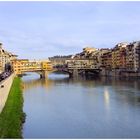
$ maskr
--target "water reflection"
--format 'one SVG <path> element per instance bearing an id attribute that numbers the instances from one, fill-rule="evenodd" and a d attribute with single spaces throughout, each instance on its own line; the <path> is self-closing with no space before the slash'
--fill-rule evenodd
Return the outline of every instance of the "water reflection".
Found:
<path id="1" fill-rule="evenodd" d="M 140 128 L 139 115 L 140 117 L 140 80 L 129 79 L 103 78 L 92 79 L 80 78 L 69 79 L 67 75 L 58 75 L 52 74 L 46 79 L 41 79 L 37 78 L 37 75 L 31 75 L 23 77 L 24 91 L 24 111 L 26 112 L 27 116 L 23 132 L 24 138 L 140 138 L 139 130 Z"/>
<path id="2" fill-rule="evenodd" d="M 44 79 L 40 79 L 39 77 L 37 78 L 31 79 L 33 78 L 29 79 L 28 79 L 30 75 L 30 74 L 25 75 L 28 77 L 23 77 L 24 85 L 24 91 L 37 87 L 41 86 L 42 87 L 46 88 L 47 89 L 52 88 L 50 87 L 56 83 L 61 83 L 63 80 L 63 82 L 67 82 L 69 79 L 68 75 L 65 75 L 61 74 L 63 75 L 58 74 L 60 75 L 55 77 L 51 76 L 53 77 L 49 76 L 48 78 Z"/>
<path id="3" fill-rule="evenodd" d="M 105 105 L 108 111 L 109 111 L 110 103 L 110 97 L 109 92 L 107 87 L 105 87 L 104 90 L 104 97 Z"/>

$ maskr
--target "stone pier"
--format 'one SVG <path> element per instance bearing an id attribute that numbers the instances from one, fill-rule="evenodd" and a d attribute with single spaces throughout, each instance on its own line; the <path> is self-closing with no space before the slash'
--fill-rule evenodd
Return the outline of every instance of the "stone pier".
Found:
<path id="1" fill-rule="evenodd" d="M 41 72 L 40 73 L 40 78 L 47 78 L 48 76 L 48 72 L 47 71 L 43 71 Z"/>
<path id="2" fill-rule="evenodd" d="M 78 75 L 78 69 L 73 69 L 73 77 L 78 77 L 79 73 Z"/>

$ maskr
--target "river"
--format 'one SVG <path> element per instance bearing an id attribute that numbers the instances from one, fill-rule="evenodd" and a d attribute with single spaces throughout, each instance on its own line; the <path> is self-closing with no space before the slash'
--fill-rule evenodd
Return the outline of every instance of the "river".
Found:
<path id="1" fill-rule="evenodd" d="M 22 78 L 24 87 L 23 91 L 24 101 L 24 111 L 26 114 L 26 120 L 23 127 L 23 137 L 26 138 L 140 138 L 140 80 L 136 80 L 130 79 L 129 80 L 123 79 L 104 78 L 90 79 L 81 78 L 75 79 L 70 79 L 67 75 L 59 74 L 52 74 L 46 79 L 39 79 L 39 76 L 36 74 L 30 74 Z"/>

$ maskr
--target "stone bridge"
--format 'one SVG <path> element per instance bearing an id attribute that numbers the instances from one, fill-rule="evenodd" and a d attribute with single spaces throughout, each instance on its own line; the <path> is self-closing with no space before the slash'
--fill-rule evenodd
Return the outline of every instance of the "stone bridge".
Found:
<path id="1" fill-rule="evenodd" d="M 26 59 L 15 59 L 17 60 L 13 60 L 12 63 L 13 70 L 16 75 L 21 75 L 27 72 L 35 72 L 39 74 L 40 76 L 40 78 L 44 78 L 48 76 L 48 74 L 52 73 L 57 71 L 69 74 L 70 77 L 74 77 L 80 75 L 86 75 L 88 73 L 96 74 L 96 75 L 101 71 L 98 69 L 96 69 L 87 65 L 88 66 L 82 65 L 80 65 L 76 66 L 78 65 L 73 66 L 65 64 L 63 65 L 56 65 L 56 66 L 52 64 L 52 62 L 48 60 L 31 60 L 33 61 Z"/>
<path id="2" fill-rule="evenodd" d="M 39 74 L 41 78 L 45 78 L 48 74 L 49 72 L 53 71 L 53 68 L 51 62 L 48 60 L 31 60 L 33 61 L 26 59 L 15 59 L 17 60 L 13 60 L 12 63 L 13 70 L 16 75 L 21 75 L 27 72 L 35 72 Z"/>
<path id="3" fill-rule="evenodd" d="M 66 73 L 70 75 L 71 77 L 72 73 L 72 72 L 67 69 L 67 68 L 62 66 L 61 68 L 57 68 L 52 66 L 52 63 L 48 60 L 43 60 L 39 61 L 35 60 L 32 61 L 27 59 L 17 59 L 12 61 L 12 66 L 13 70 L 16 75 L 22 75 L 27 72 L 34 72 L 39 74 L 40 76 L 40 78 L 44 78 L 48 76 L 48 74 L 58 71 Z"/>

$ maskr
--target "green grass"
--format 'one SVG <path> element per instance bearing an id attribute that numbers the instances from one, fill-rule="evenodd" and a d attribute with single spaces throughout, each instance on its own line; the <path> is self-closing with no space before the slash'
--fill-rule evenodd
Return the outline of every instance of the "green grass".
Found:
<path id="1" fill-rule="evenodd" d="M 0 115 L 0 138 L 22 138 L 22 125 L 25 119 L 25 114 L 23 112 L 23 99 L 21 83 L 21 79 L 18 77 L 16 77 L 13 82 L 7 101 L 3 110 Z"/>

